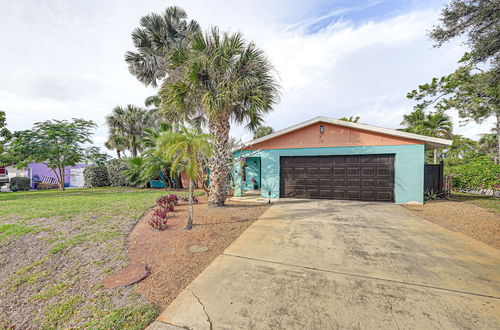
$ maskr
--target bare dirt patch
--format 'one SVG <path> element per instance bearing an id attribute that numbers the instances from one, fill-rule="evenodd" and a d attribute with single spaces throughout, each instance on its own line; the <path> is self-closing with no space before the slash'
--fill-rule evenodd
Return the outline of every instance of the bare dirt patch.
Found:
<path id="1" fill-rule="evenodd" d="M 148 216 L 144 217 L 137 225 L 129 236 L 129 262 L 133 264 L 146 263 L 151 272 L 148 277 L 136 285 L 137 292 L 143 294 L 149 301 L 165 309 L 185 287 L 193 280 L 247 228 L 268 209 L 269 205 L 261 204 L 226 201 L 226 206 L 221 208 L 208 208 L 206 196 L 199 197 L 200 203 L 194 206 L 194 228 L 189 231 L 184 229 L 188 214 L 188 204 L 182 203 L 177 208 L 169 222 L 168 230 L 157 231 L 147 224 Z M 189 248 L 193 245 L 209 248 L 206 252 L 191 253 Z"/>
<path id="2" fill-rule="evenodd" d="M 500 249 L 500 214 L 496 212 L 469 203 L 445 200 L 430 201 L 423 205 L 406 205 L 405 207 L 432 222 L 453 231 L 462 233 L 477 240 L 481 241 L 495 248 Z"/>

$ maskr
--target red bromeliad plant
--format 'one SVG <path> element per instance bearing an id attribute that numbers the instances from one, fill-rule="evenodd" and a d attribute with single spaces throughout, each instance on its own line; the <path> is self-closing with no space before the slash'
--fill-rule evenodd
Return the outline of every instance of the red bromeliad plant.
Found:
<path id="1" fill-rule="evenodd" d="M 158 230 L 163 230 L 167 228 L 167 224 L 168 218 L 167 220 L 168 214 L 168 209 L 161 207 L 156 207 L 153 211 L 149 220 L 149 224 L 154 228 Z"/>
<path id="2" fill-rule="evenodd" d="M 177 195 L 163 195 L 158 198 L 156 202 L 157 205 L 169 211 L 174 211 L 174 207 L 178 205 L 178 203 L 179 199 Z"/>

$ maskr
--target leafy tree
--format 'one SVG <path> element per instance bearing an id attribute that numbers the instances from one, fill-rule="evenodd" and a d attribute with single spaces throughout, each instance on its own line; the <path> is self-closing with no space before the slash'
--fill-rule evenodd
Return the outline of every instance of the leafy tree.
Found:
<path id="1" fill-rule="evenodd" d="M 253 139 L 255 139 L 269 135 L 273 133 L 274 133 L 274 129 L 270 126 L 260 126 L 256 128 L 253 135 Z"/>
<path id="2" fill-rule="evenodd" d="M 272 110 L 279 97 L 279 87 L 273 75 L 273 68 L 262 50 L 258 49 L 253 42 L 247 43 L 239 33 L 221 33 L 216 27 L 204 34 L 199 33 L 194 35 L 190 43 L 177 48 L 169 58 L 167 70 L 171 73 L 162 86 L 159 94 L 162 99 L 162 112 L 169 120 L 180 117 L 207 120 L 209 131 L 214 137 L 215 152 L 211 162 L 209 206 L 222 206 L 227 196 L 227 190 L 230 171 L 228 164 L 230 151 L 228 147 L 230 122 L 247 123 L 247 129 L 254 130 L 261 125 L 263 114 Z"/>
<path id="3" fill-rule="evenodd" d="M 16 131 L 9 145 L 9 151 L 13 156 L 19 168 L 25 167 L 29 162 L 38 162 L 43 163 L 54 172 L 59 183 L 60 189 L 64 190 L 65 173 L 63 169 L 67 166 L 72 166 L 78 163 L 96 157 L 96 148 L 84 149 L 84 145 L 91 142 L 92 131 L 96 126 L 94 122 L 81 119 L 73 119 L 72 121 L 60 120 L 51 120 L 35 123 L 32 130 Z"/>
<path id="4" fill-rule="evenodd" d="M 466 43 L 471 50 L 472 59 L 476 63 L 484 62 L 488 60 L 492 60 L 497 68 L 500 63 L 500 14 L 500 3 L 496 0 L 453 0 L 442 9 L 440 20 L 440 25 L 434 26 L 429 36 L 436 41 L 436 46 L 439 47 L 445 43 L 457 37 L 461 37 L 465 36 Z"/>
<path id="5" fill-rule="evenodd" d="M 348 117 L 343 117 L 338 120 L 341 120 L 343 121 L 356 123 L 359 121 L 360 117 L 361 116 L 357 116 L 355 117 L 352 116 Z"/>
<path id="6" fill-rule="evenodd" d="M 163 79 L 166 75 L 166 61 L 169 51 L 178 44 L 184 42 L 189 35 L 200 31 L 199 25 L 195 20 L 188 21 L 186 12 L 182 9 L 176 6 L 166 7 L 166 10 L 161 14 L 152 13 L 142 17 L 140 20 L 140 27 L 136 28 L 132 33 L 132 40 L 136 50 L 135 52 L 128 51 L 125 55 L 125 60 L 129 67 L 129 71 L 141 82 L 147 86 L 157 87 L 159 81 Z"/>
<path id="7" fill-rule="evenodd" d="M 473 121 L 480 123 L 492 116 L 496 116 L 496 134 L 500 135 L 500 14 L 500 2 L 496 0 L 452 0 L 442 11 L 439 25 L 434 27 L 429 36 L 436 41 L 436 46 L 439 47 L 446 42 L 458 37 L 464 37 L 470 50 L 460 61 L 460 65 L 456 71 L 440 78 L 433 78 L 431 82 L 420 86 L 407 94 L 408 98 L 418 101 L 416 109 L 422 109 L 432 105 L 437 109 L 443 111 L 451 109 L 456 109 L 461 117 L 467 121 Z M 497 149 L 497 158 L 500 158 L 500 143 Z"/>
<path id="8" fill-rule="evenodd" d="M 212 155 L 212 147 L 210 141 L 212 137 L 207 134 L 201 134 L 183 127 L 178 134 L 173 132 L 162 134 L 159 138 L 159 142 L 158 146 L 168 158 L 172 159 L 171 175 L 172 173 L 185 171 L 189 179 L 189 215 L 186 230 L 192 229 L 193 215 L 193 181 L 197 179 L 200 168 L 200 161 Z"/>
<path id="9" fill-rule="evenodd" d="M 106 121 L 110 130 L 110 141 L 114 141 L 113 139 L 120 141 L 120 146 L 125 146 L 131 153 L 131 157 L 135 158 L 143 148 L 142 140 L 145 135 L 145 129 L 156 125 L 156 117 L 153 112 L 133 105 L 127 105 L 126 107 L 116 106 L 113 110 L 112 114 L 106 117 Z"/>
<path id="10" fill-rule="evenodd" d="M 451 166 L 462 164 L 466 162 L 471 159 L 481 156 L 478 146 L 477 142 L 471 139 L 464 137 L 460 135 L 454 135 L 452 139 L 452 145 L 444 150 L 443 154 L 445 163 L 446 164 L 445 171 L 448 174 L 452 174 L 449 169 L 453 167 Z"/>
<path id="11" fill-rule="evenodd" d="M 11 137 L 12 136 L 11 132 L 7 129 L 6 124 L 6 116 L 4 111 L 0 111 L 0 166 L 5 165 L 10 165 L 11 161 L 11 160 L 9 156 L 6 152 L 6 145 L 8 141 Z"/>

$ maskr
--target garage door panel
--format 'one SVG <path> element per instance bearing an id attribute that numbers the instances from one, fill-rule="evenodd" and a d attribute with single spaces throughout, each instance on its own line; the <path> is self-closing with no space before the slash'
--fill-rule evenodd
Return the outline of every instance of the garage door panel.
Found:
<path id="1" fill-rule="evenodd" d="M 363 176 L 374 176 L 376 172 L 376 169 L 373 167 L 363 167 L 361 170 L 362 177 Z"/>
<path id="2" fill-rule="evenodd" d="M 332 180 L 333 186 L 334 187 L 342 187 L 346 186 L 346 179 L 344 178 L 335 178 Z"/>
<path id="3" fill-rule="evenodd" d="M 333 197 L 333 191 L 330 189 L 325 189 L 327 190 L 320 189 L 320 198 L 325 199 L 332 199 Z"/>
<path id="4" fill-rule="evenodd" d="M 347 199 L 354 200 L 360 200 L 361 198 L 361 194 L 360 190 L 347 190 Z"/>
<path id="5" fill-rule="evenodd" d="M 359 167 L 348 167 L 347 170 L 347 176 L 360 176 L 360 172 L 361 172 Z"/>
<path id="6" fill-rule="evenodd" d="M 371 178 L 363 178 L 362 177 L 361 182 L 362 187 L 367 188 L 371 188 L 372 190 L 375 186 L 375 179 Z"/>
<path id="7" fill-rule="evenodd" d="M 378 179 L 377 178 L 376 183 L 377 188 L 390 188 L 391 186 L 391 181 L 386 179 Z"/>
<path id="8" fill-rule="evenodd" d="M 377 176 L 391 176 L 392 172 L 391 169 L 383 167 L 377 167 L 377 168 L 376 172 Z"/>
<path id="9" fill-rule="evenodd" d="M 346 163 L 349 164 L 356 164 L 360 163 L 360 156 L 358 155 L 349 155 L 351 156 L 346 156 L 346 161 L 347 159 Z"/>
<path id="10" fill-rule="evenodd" d="M 347 199 L 346 192 L 345 190 L 341 189 L 334 189 L 333 192 L 333 199 Z"/>
<path id="11" fill-rule="evenodd" d="M 370 201 L 372 201 L 376 199 L 376 194 L 374 190 L 367 190 L 365 191 L 361 191 L 361 200 Z"/>
<path id="12" fill-rule="evenodd" d="M 346 176 L 346 173 L 347 169 L 343 167 L 334 167 L 332 170 L 332 175 L 336 177 L 338 176 L 342 177 Z"/>
<path id="13" fill-rule="evenodd" d="M 355 155 L 291 157 L 281 157 L 281 177 L 280 184 L 281 197 L 363 200 L 370 201 L 394 201 L 394 155 L 374 155 Z"/>
<path id="14" fill-rule="evenodd" d="M 349 188 L 354 187 L 358 187 L 358 189 L 361 185 L 361 180 L 358 178 L 351 178 L 347 179 L 347 185 Z"/>
<path id="15" fill-rule="evenodd" d="M 326 187 L 330 189 L 331 189 L 332 184 L 332 180 L 329 178 L 320 178 L 319 180 L 321 181 L 319 183 L 321 188 Z"/>
<path id="16" fill-rule="evenodd" d="M 375 155 L 361 155 L 360 158 L 361 163 L 364 164 L 375 164 Z"/>

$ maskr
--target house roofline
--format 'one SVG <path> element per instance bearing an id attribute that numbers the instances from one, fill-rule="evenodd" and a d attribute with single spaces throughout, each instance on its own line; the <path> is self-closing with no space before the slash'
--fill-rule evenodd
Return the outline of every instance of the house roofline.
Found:
<path id="1" fill-rule="evenodd" d="M 386 135 L 409 139 L 424 142 L 427 150 L 431 150 L 433 149 L 447 147 L 451 145 L 452 141 L 450 140 L 410 133 L 396 130 L 363 124 L 344 121 L 323 116 L 319 116 L 314 118 L 289 127 L 260 138 L 251 141 L 245 144 L 245 146 L 239 149 L 248 148 L 254 145 L 277 137 L 311 125 L 317 123 L 321 122 L 352 128 L 378 133 Z"/>

